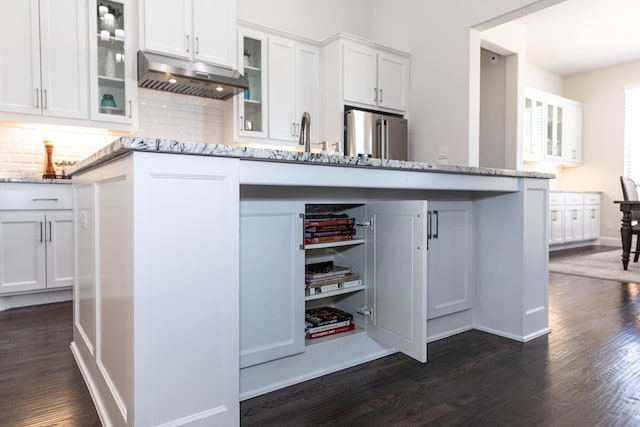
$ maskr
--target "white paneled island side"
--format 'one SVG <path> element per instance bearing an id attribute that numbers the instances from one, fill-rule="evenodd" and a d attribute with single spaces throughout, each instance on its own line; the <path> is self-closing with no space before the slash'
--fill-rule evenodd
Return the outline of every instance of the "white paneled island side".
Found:
<path id="1" fill-rule="evenodd" d="M 428 342 L 475 329 L 524 342 L 548 333 L 548 180 L 552 174 L 395 161 L 123 137 L 81 162 L 73 170 L 76 274 L 72 350 L 105 426 L 240 425 L 239 401 L 399 351 L 424 363 L 428 358 Z M 305 294 L 305 264 L 329 261 L 348 266 L 363 281 L 356 286 L 316 295 Z M 345 214 L 355 222 L 352 240 L 317 244 L 305 243 L 305 217 L 321 212 Z M 330 305 L 353 314 L 352 331 L 316 339 L 305 339 L 304 309 Z"/>

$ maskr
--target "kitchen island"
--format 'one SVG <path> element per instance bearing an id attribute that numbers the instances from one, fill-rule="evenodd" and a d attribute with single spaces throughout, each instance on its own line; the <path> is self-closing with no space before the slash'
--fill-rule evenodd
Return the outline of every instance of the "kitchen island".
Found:
<path id="1" fill-rule="evenodd" d="M 105 425 L 239 425 L 238 401 L 399 351 L 424 362 L 428 359 L 428 342 L 474 328 L 523 342 L 548 333 L 548 184 L 549 174 L 350 157 L 123 137 L 78 164 L 73 170 L 77 278 L 74 290 L 74 340 L 71 347 Z M 304 295 L 304 263 L 329 260 L 347 264 L 362 277 L 363 284 L 356 289 L 312 299 Z M 318 245 L 304 244 L 304 215 L 318 212 L 340 212 L 356 218 L 357 228 L 353 241 Z M 329 304 L 353 313 L 356 330 L 338 336 L 311 340 L 304 339 L 304 309 Z"/>

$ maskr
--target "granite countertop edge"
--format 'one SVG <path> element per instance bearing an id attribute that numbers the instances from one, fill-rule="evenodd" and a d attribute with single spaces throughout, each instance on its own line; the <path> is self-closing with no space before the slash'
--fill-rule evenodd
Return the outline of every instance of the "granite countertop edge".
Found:
<path id="1" fill-rule="evenodd" d="M 400 170 L 487 176 L 497 176 L 548 179 L 556 178 L 554 174 L 531 171 L 520 171 L 492 168 L 444 165 L 419 162 L 353 157 L 331 154 L 312 153 L 284 150 L 280 150 L 216 144 L 194 143 L 163 139 L 132 137 L 121 137 L 79 162 L 67 171 L 68 176 L 72 176 L 132 151 L 196 155 L 217 157 L 238 158 L 242 160 L 265 161 L 318 165 L 366 168 L 384 170 Z"/>

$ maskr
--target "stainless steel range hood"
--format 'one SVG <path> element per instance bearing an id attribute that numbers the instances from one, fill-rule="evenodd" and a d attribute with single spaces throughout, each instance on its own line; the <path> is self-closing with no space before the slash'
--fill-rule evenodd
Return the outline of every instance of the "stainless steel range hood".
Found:
<path id="1" fill-rule="evenodd" d="M 247 80 L 237 71 L 218 66 L 148 52 L 138 51 L 138 87 L 190 95 L 225 100 L 248 89 L 249 85 Z"/>

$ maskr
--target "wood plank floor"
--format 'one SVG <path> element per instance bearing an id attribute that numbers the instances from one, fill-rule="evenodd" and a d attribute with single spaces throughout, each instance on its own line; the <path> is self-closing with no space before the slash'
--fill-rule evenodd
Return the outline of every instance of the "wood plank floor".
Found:
<path id="1" fill-rule="evenodd" d="M 524 344 L 473 330 L 429 345 L 429 362 L 423 365 L 400 353 L 245 401 L 241 403 L 242 426 L 534 426 L 640 426 L 640 285 L 550 273 L 550 322 L 553 333 Z M 0 312 L 0 426 L 96 426 L 100 424 L 91 400 L 69 350 L 71 335 L 71 303 L 62 303 Z M 553 258 L 576 254 L 576 250 L 552 253 Z M 595 247 L 581 250 L 587 253 L 604 249 Z"/>

